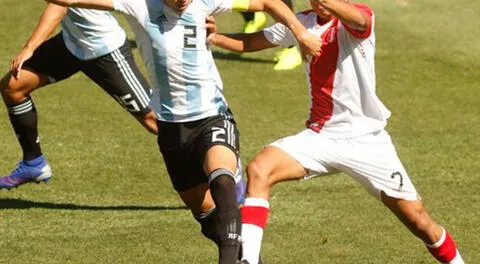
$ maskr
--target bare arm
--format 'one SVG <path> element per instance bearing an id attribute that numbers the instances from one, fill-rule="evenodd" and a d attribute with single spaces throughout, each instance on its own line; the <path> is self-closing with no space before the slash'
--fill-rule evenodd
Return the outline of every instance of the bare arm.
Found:
<path id="1" fill-rule="evenodd" d="M 270 14 L 275 20 L 283 24 L 288 27 L 293 34 L 297 40 L 304 56 L 307 55 L 318 56 L 321 51 L 322 42 L 320 38 L 308 32 L 304 26 L 298 20 L 293 12 L 282 1 L 278 0 L 251 0 L 248 9 L 250 11 L 256 11 L 263 10 Z"/>
<path id="2" fill-rule="evenodd" d="M 356 30 L 363 31 L 367 30 L 371 25 L 371 17 L 367 13 L 360 10 L 354 6 L 350 3 L 344 0 L 316 0 L 320 6 L 324 8 L 328 11 L 334 16 L 338 18 L 341 22 Z"/>
<path id="3" fill-rule="evenodd" d="M 15 78 L 19 78 L 20 70 L 22 67 L 24 62 L 30 58 L 35 50 L 52 34 L 66 13 L 67 8 L 52 4 L 48 4 L 42 14 L 38 23 L 36 27 L 25 44 L 23 49 L 12 60 L 10 65 L 10 69 L 12 73 Z"/>
<path id="4" fill-rule="evenodd" d="M 213 44 L 224 49 L 239 52 L 253 52 L 263 50 L 269 48 L 277 46 L 273 44 L 266 39 L 262 31 L 253 33 L 249 34 L 242 33 L 234 34 L 223 34 L 217 33 L 215 39 L 212 43 Z"/>
<path id="5" fill-rule="evenodd" d="M 110 10 L 110 11 L 114 10 L 113 0 L 45 0 L 45 1 L 59 5 L 63 6 L 72 7 L 77 7 L 95 9 L 106 10 Z"/>
<path id="6" fill-rule="evenodd" d="M 209 43 L 227 50 L 239 52 L 252 52 L 261 50 L 277 46 L 269 42 L 263 33 L 263 31 L 261 31 L 249 34 L 242 33 L 234 34 L 222 34 L 217 32 L 217 28 L 215 22 L 215 18 L 212 16 L 208 16 L 206 20 L 207 33 L 208 35 L 207 39 Z"/>

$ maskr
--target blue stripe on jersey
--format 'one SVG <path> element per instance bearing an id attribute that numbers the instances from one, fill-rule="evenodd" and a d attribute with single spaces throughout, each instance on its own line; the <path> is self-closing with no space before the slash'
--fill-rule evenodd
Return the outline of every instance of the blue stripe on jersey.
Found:
<path id="1" fill-rule="evenodd" d="M 63 30 L 67 31 L 70 35 L 70 41 L 76 46 L 76 50 L 83 47 L 83 49 L 88 48 L 83 44 L 81 43 L 79 37 L 82 36 L 87 38 L 91 43 L 95 45 L 95 50 L 90 51 L 91 55 L 95 56 L 95 57 L 104 55 L 110 53 L 110 49 L 104 41 L 101 36 L 99 36 L 97 31 L 91 30 L 96 26 L 100 26 L 91 23 L 90 21 L 80 14 L 75 11 L 75 9 L 69 8 L 67 12 L 67 16 L 69 19 L 63 28 Z M 75 53 L 76 56 L 83 59 L 85 56 L 85 51 L 81 51 L 81 56 L 79 53 Z M 105 12 L 105 16 L 111 20 L 115 18 L 109 13 Z M 75 30 L 75 32 L 68 32 L 71 30 Z"/>
<path id="2" fill-rule="evenodd" d="M 155 69 L 155 74 L 156 76 L 158 93 L 160 98 L 154 98 L 160 100 L 153 105 L 160 105 L 160 109 L 156 109 L 157 113 L 161 115 L 165 120 L 169 121 L 173 121 L 174 117 L 171 110 L 173 107 L 173 101 L 170 92 L 170 87 L 168 79 L 168 73 L 167 68 L 168 66 L 166 46 L 166 39 L 164 36 L 164 27 L 162 21 L 157 21 L 160 22 L 155 24 L 151 22 L 147 22 L 146 30 L 151 39 L 155 39 L 157 41 L 152 43 L 153 47 L 153 51 L 152 52 L 154 57 L 153 61 Z"/>
<path id="3" fill-rule="evenodd" d="M 198 114 L 199 109 L 202 104 L 201 87 L 201 83 L 195 80 L 187 79 L 187 82 L 185 83 L 186 89 L 186 99 L 188 103 L 188 113 L 190 113 L 189 117 L 193 116 Z M 190 74 L 195 74 L 197 67 L 198 63 L 197 52 L 196 50 L 189 50 L 184 48 L 183 53 L 183 58 L 184 62 L 183 66 L 185 71 L 188 75 L 186 76 L 195 76 Z"/>
<path id="4" fill-rule="evenodd" d="M 67 14 L 62 20 L 61 22 L 62 26 L 62 30 L 65 41 L 65 42 L 69 42 L 74 44 L 75 48 L 74 55 L 79 58 L 83 58 L 85 55 L 85 51 L 83 46 L 79 38 L 75 37 L 76 34 L 78 36 L 82 34 L 77 26 L 74 21 L 74 17 L 70 16 L 74 13 L 69 9 L 68 8 Z M 85 22 L 88 23 L 90 22 Z"/>
<path id="5" fill-rule="evenodd" d="M 84 49 L 80 46 L 81 44 L 79 43 L 77 38 L 73 37 L 69 31 L 65 30 L 66 28 L 65 26 L 61 26 L 63 27 L 62 34 L 65 43 L 68 42 L 74 43 L 75 49 L 72 54 L 78 58 L 83 58 L 85 57 L 85 53 Z M 65 22 L 65 18 L 62 22 L 62 25 L 64 20 Z"/>
<path id="6" fill-rule="evenodd" d="M 196 25 L 197 24 L 195 18 L 192 13 L 183 13 L 180 18 L 182 22 L 189 26 L 189 28 L 185 27 L 185 33 L 192 34 L 192 39 L 186 35 L 184 41 L 183 46 L 184 45 L 182 53 L 183 59 L 183 69 L 186 74 L 186 81 L 185 85 L 186 91 L 186 100 L 188 103 L 188 117 L 191 117 L 197 115 L 202 106 L 202 100 L 201 91 L 202 83 L 195 79 L 189 78 L 196 76 L 198 71 L 197 67 L 199 66 L 198 57 L 198 43 L 197 39 L 198 29 Z M 190 48 L 186 46 L 184 46 L 189 44 L 193 44 L 195 46 Z M 190 40 L 194 43 L 189 43 Z M 191 31 L 193 32 L 187 32 L 187 30 Z"/>
<path id="7" fill-rule="evenodd" d="M 64 34 L 65 42 L 68 49 L 79 59 L 86 60 L 96 58 L 107 54 L 120 47 L 125 42 L 125 32 L 121 29 L 113 16 L 109 12 L 103 11 L 96 11 L 74 8 L 69 8 L 66 15 L 61 22 Z"/>
<path id="8" fill-rule="evenodd" d="M 90 28 L 92 25 L 92 23 L 79 14 L 74 11 L 74 9 L 69 8 L 67 12 L 67 15 L 71 20 L 73 22 L 80 27 L 82 27 L 86 29 Z"/>

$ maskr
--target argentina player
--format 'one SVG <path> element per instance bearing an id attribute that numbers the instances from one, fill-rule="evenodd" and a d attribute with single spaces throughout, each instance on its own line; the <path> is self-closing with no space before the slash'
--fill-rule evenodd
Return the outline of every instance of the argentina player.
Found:
<path id="1" fill-rule="evenodd" d="M 158 143 L 174 188 L 199 222 L 203 234 L 219 246 L 219 264 L 235 264 L 240 246 L 240 214 L 235 197 L 235 180 L 238 176 L 239 164 L 239 136 L 235 121 L 223 93 L 223 84 L 214 62 L 212 54 L 206 43 L 205 18 L 211 14 L 234 10 L 241 11 L 250 11 L 265 10 L 277 20 L 285 24 L 290 28 L 300 44 L 309 54 L 318 55 L 321 45 L 319 38 L 312 35 L 299 22 L 289 8 L 279 0 L 82 0 L 47 0 L 53 3 L 69 6 L 88 7 L 110 10 L 116 10 L 134 17 L 145 30 L 151 42 L 152 63 L 146 65 L 155 68 L 150 70 L 156 82 L 151 104 L 156 114 L 159 128 Z"/>
<path id="2" fill-rule="evenodd" d="M 47 181 L 52 175 L 51 169 L 41 151 L 37 123 L 38 116 L 30 93 L 39 88 L 65 79 L 80 71 L 84 73 L 110 95 L 144 126 L 150 132 L 157 133 L 157 128 L 155 116 L 148 106 L 151 95 L 151 91 L 147 82 L 140 73 L 135 63 L 124 31 L 109 12 L 76 8 L 67 8 L 53 4 L 49 4 L 44 11 L 36 28 L 20 53 L 12 60 L 10 72 L 5 75 L 1 82 L 0 89 L 7 108 L 11 123 L 23 151 L 23 159 L 14 171 L 8 175 L 0 178 L 0 188 L 9 189 L 31 181 Z M 48 36 L 53 32 L 60 22 L 63 30 L 55 36 L 47 40 Z"/>

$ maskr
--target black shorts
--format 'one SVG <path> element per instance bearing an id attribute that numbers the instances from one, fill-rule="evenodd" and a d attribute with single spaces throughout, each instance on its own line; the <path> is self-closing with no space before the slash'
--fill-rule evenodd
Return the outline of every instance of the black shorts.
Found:
<path id="1" fill-rule="evenodd" d="M 212 146 L 219 145 L 223 145 L 229 148 L 239 157 L 239 134 L 234 117 L 229 113 L 190 122 L 177 123 L 158 121 L 158 126 L 159 130 L 158 137 L 158 144 L 168 171 L 173 187 L 178 191 L 184 191 L 194 187 L 202 183 L 208 182 L 208 177 L 205 173 L 203 168 L 204 158 L 207 152 Z"/>
<path id="2" fill-rule="evenodd" d="M 65 79 L 80 71 L 85 74 L 102 88 L 127 110 L 133 114 L 144 114 L 150 111 L 148 107 L 151 95 L 151 91 L 147 81 L 140 72 L 134 61 L 134 60 L 128 40 L 118 49 L 106 55 L 89 60 L 81 60 L 74 56 L 66 47 L 61 33 L 60 33 L 46 41 L 36 49 L 32 57 L 24 63 L 23 68 L 34 72 L 48 76 L 51 83 L 60 81 Z"/>

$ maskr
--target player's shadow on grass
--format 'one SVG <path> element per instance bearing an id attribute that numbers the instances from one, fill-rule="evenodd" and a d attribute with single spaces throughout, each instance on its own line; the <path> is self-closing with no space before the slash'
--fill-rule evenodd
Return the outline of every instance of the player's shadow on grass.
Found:
<path id="1" fill-rule="evenodd" d="M 115 211 L 134 210 L 145 211 L 168 210 L 187 210 L 188 208 L 184 206 L 147 206 L 125 205 L 114 206 L 90 205 L 81 205 L 66 203 L 61 203 L 39 202 L 32 201 L 20 199 L 0 199 L 0 209 L 21 209 L 40 208 L 58 210 L 84 210 L 97 211 L 110 210 Z"/>

